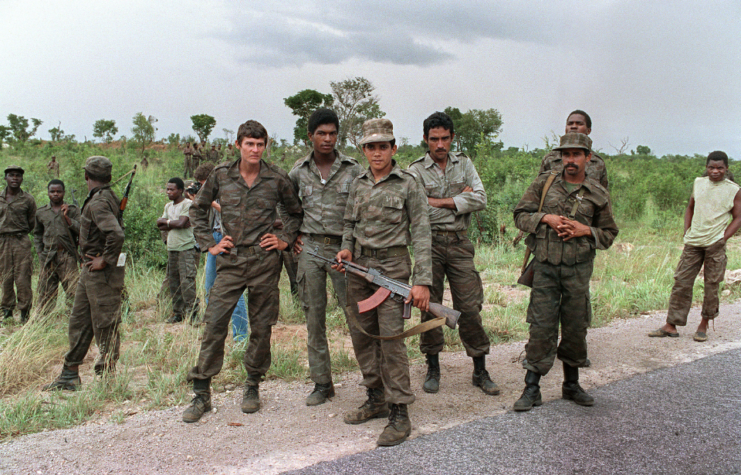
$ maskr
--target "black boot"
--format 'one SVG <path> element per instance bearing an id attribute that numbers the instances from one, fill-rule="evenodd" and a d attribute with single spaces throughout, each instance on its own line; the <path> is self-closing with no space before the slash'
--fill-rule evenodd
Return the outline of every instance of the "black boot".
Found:
<path id="1" fill-rule="evenodd" d="M 307 397 L 306 402 L 306 406 L 314 406 L 319 405 L 325 403 L 329 399 L 335 396 L 335 392 L 334 387 L 332 381 L 328 382 L 330 383 L 322 384 L 316 383 L 314 389 L 311 394 Z"/>
<path id="2" fill-rule="evenodd" d="M 406 404 L 390 404 L 390 409 L 389 422 L 380 436 L 377 442 L 377 446 L 394 446 L 399 444 L 407 439 L 411 432 L 411 423 L 408 414 L 408 409 Z"/>
<path id="3" fill-rule="evenodd" d="M 488 372 L 485 368 L 485 356 L 479 356 L 477 357 L 473 357 L 474 369 L 472 380 L 473 385 L 480 387 L 485 394 L 492 395 L 498 395 L 500 391 L 496 384 L 491 380 Z"/>
<path id="4" fill-rule="evenodd" d="M 64 365 L 61 374 L 52 382 L 42 387 L 42 390 L 46 391 L 59 390 L 63 390 L 76 391 L 81 384 L 81 380 L 79 376 L 78 366 L 70 366 Z"/>
<path id="5" fill-rule="evenodd" d="M 348 424 L 360 424 L 375 418 L 387 417 L 389 414 L 389 408 L 385 401 L 384 388 L 367 388 L 367 394 L 368 398 L 362 406 L 355 410 L 347 412 L 344 417 L 344 422 Z"/>
<path id="6" fill-rule="evenodd" d="M 21 324 L 24 324 L 28 322 L 29 318 L 30 311 L 28 310 L 21 310 L 20 315 Z"/>
<path id="7" fill-rule="evenodd" d="M 437 393 L 439 389 L 440 372 L 439 359 L 439 354 L 426 354 L 428 369 L 425 381 L 423 385 L 423 390 L 428 393 Z"/>
<path id="8" fill-rule="evenodd" d="M 210 394 L 210 378 L 206 379 L 193 379 L 193 387 L 195 395 L 191 402 L 191 406 L 185 410 L 182 417 L 184 422 L 189 423 L 197 422 L 206 413 L 212 410 Z"/>
<path id="9" fill-rule="evenodd" d="M 573 367 L 563 362 L 564 376 L 564 382 L 562 386 L 562 399 L 573 400 L 576 404 L 584 406 L 590 406 L 594 405 L 594 399 L 587 393 L 581 387 L 578 382 L 579 378 L 579 372 L 578 367 Z"/>
<path id="10" fill-rule="evenodd" d="M 541 377 L 538 373 L 528 370 L 525 379 L 526 387 L 521 396 L 514 404 L 514 411 L 528 411 L 534 406 L 538 406 L 542 405 L 542 398 L 539 385 L 540 377 Z"/>
<path id="11" fill-rule="evenodd" d="M 3 309 L 2 310 L 2 315 L 5 321 L 9 319 L 12 320 L 13 318 L 13 309 L 5 308 Z"/>
<path id="12" fill-rule="evenodd" d="M 244 413 L 252 413 L 256 412 L 260 409 L 259 390 L 259 383 L 261 378 L 258 374 L 257 376 L 248 376 L 247 381 L 246 379 L 242 403 L 241 404 L 241 411 Z"/>

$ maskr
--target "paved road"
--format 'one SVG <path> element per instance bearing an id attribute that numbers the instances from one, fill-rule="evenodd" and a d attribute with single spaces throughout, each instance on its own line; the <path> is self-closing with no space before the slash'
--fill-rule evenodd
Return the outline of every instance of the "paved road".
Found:
<path id="1" fill-rule="evenodd" d="M 741 474 L 741 349 L 718 354 L 689 363 L 644 374 L 590 391 L 597 401 L 593 408 L 584 408 L 564 400 L 553 401 L 526 413 L 509 412 L 503 415 L 484 419 L 409 441 L 396 447 L 376 450 L 310 466 L 290 474 L 465 474 L 703 474 Z"/>

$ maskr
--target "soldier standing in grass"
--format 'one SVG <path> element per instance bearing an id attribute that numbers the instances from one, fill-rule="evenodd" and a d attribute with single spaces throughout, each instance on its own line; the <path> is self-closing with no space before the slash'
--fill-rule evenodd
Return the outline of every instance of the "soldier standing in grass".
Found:
<path id="1" fill-rule="evenodd" d="M 363 170 L 356 160 L 342 154 L 335 149 L 339 127 L 339 119 L 334 111 L 327 109 L 318 109 L 308 119 L 308 136 L 313 146 L 312 152 L 297 162 L 289 174 L 292 183 L 302 202 L 304 217 L 294 249 L 298 256 L 297 285 L 306 319 L 308 335 L 307 341 L 310 376 L 316 386 L 306 400 L 308 406 L 320 405 L 335 394 L 332 379 L 330 353 L 326 334 L 327 274 L 331 278 L 334 290 L 338 297 L 340 307 L 345 311 L 346 303 L 346 284 L 344 276 L 330 269 L 329 265 L 302 251 L 304 247 L 332 260 L 339 253 L 344 226 L 344 215 L 351 183 Z"/>
<path id="2" fill-rule="evenodd" d="M 52 309 L 56 304 L 59 284 L 62 284 L 69 307 L 73 304 L 79 273 L 77 242 L 80 230 L 80 211 L 76 205 L 64 203 L 65 191 L 65 185 L 61 180 L 55 179 L 50 181 L 47 187 L 50 203 L 38 209 L 36 216 L 36 223 L 34 229 L 34 242 L 39 259 L 40 267 L 38 288 L 39 298 L 38 308 L 40 313 L 45 312 L 48 304 Z"/>
<path id="3" fill-rule="evenodd" d="M 188 141 L 183 151 L 184 157 L 184 177 L 187 178 L 192 177 L 195 169 L 193 162 L 194 149 Z"/>
<path id="4" fill-rule="evenodd" d="M 47 165 L 47 168 L 49 175 L 55 178 L 59 178 L 60 174 L 59 164 L 56 160 L 56 156 L 52 155 L 51 160 Z"/>
<path id="5" fill-rule="evenodd" d="M 483 302 L 483 289 L 480 277 L 474 266 L 474 247 L 467 237 L 467 231 L 471 221 L 471 213 L 486 208 L 486 191 L 472 162 L 464 153 L 451 153 L 450 149 L 455 135 L 453 121 L 446 113 L 436 112 L 423 122 L 423 137 L 428 146 L 427 154 L 411 164 L 409 170 L 422 185 L 427 195 L 432 233 L 432 271 L 431 302 L 442 303 L 445 277 L 447 276 L 455 309 L 462 313 L 458 322 L 460 337 L 468 355 L 473 359 L 474 369 L 472 380 L 474 385 L 480 387 L 486 394 L 497 395 L 500 391 L 485 369 L 485 355 L 489 353 L 490 342 L 483 326 L 480 313 Z M 438 393 L 440 376 L 439 355 L 444 345 L 443 329 L 439 327 L 420 335 L 420 351 L 426 355 L 428 370 L 423 389 L 426 393 Z M 426 321 L 435 318 L 432 314 L 423 311 L 421 321 Z"/>
<path id="6" fill-rule="evenodd" d="M 37 207 L 33 196 L 21 189 L 25 170 L 19 166 L 11 165 L 4 170 L 7 186 L 0 196 L 0 279 L 2 279 L 2 300 L 0 304 L 4 319 L 12 319 L 14 309 L 16 305 L 16 289 L 18 307 L 21 313 L 21 322 L 24 323 L 28 320 L 33 299 L 31 277 L 33 268 L 31 244 L 29 236 L 35 226 L 35 218 Z"/>
<path id="7" fill-rule="evenodd" d="M 211 411 L 210 379 L 221 371 L 224 357 L 224 345 L 231 315 L 241 295 L 247 288 L 250 332 L 248 345 L 244 355 L 244 365 L 248 375 L 241 410 L 246 413 L 257 412 L 260 407 L 258 388 L 260 381 L 270 367 L 271 360 L 270 343 L 272 328 L 279 318 L 279 298 L 280 252 L 294 243 L 302 219 L 302 210 L 299 199 L 286 173 L 281 169 L 262 160 L 268 138 L 267 130 L 259 123 L 250 119 L 239 127 L 236 143 L 241 155 L 240 159 L 217 166 L 207 178 L 190 211 L 190 217 L 200 248 L 216 256 L 217 273 L 204 317 L 206 326 L 197 365 L 190 370 L 186 379 L 193 382 L 195 396 L 190 407 L 182 414 L 185 422 L 197 422 L 206 411 Z M 218 199 L 220 203 L 223 239 L 216 244 L 209 222 L 208 213 L 213 201 Z M 286 210 L 282 231 L 276 231 L 273 226 L 280 203 Z"/>
<path id="8" fill-rule="evenodd" d="M 709 154 L 706 163 L 707 176 L 696 178 L 684 218 L 684 248 L 674 276 L 675 281 L 670 298 L 666 324 L 657 330 L 649 333 L 649 337 L 679 337 L 676 326 L 685 326 L 692 302 L 693 286 L 700 269 L 704 266 L 704 298 L 701 315 L 701 321 L 693 337 L 694 341 L 703 342 L 707 340 L 707 329 L 709 321 L 717 317 L 719 313 L 719 284 L 723 281 L 727 262 L 726 251 L 726 242 L 741 228 L 741 193 L 739 185 L 727 179 L 728 159 L 727 154 L 719 150 Z"/>
<path id="9" fill-rule="evenodd" d="M 542 404 L 539 381 L 552 368 L 556 355 L 562 361 L 564 372 L 562 396 L 580 405 L 591 406 L 595 401 L 580 387 L 578 368 L 588 366 L 586 337 L 591 318 L 589 292 L 595 249 L 609 249 L 618 231 L 612 213 L 608 191 L 596 181 L 586 176 L 585 170 L 591 155 L 591 140 L 584 134 L 570 132 L 561 137 L 560 144 L 556 149 L 560 151 L 563 163 L 563 171 L 541 174 L 530 186 L 514 210 L 515 225 L 523 231 L 530 233 L 525 241 L 534 254 L 533 265 L 534 275 L 527 315 L 529 334 L 523 366 L 527 371 L 525 379 L 526 387 L 521 397 L 514 405 L 515 411 L 525 411 Z M 550 179 L 553 183 L 548 187 L 541 212 L 538 210 L 545 185 Z M 561 339 L 558 343 L 559 321 L 561 326 Z"/>
<path id="10" fill-rule="evenodd" d="M 412 245 L 415 259 L 412 288 L 408 300 L 423 311 L 429 310 L 429 287 L 432 283 L 429 212 L 425 193 L 411 174 L 400 169 L 392 158 L 397 149 L 391 121 L 387 119 L 370 119 L 363 124 L 363 137 L 359 143 L 369 163 L 369 169 L 357 177 L 350 187 L 344 219 L 343 241 L 336 259 L 356 262 L 362 266 L 376 269 L 388 277 L 407 283 L 412 271 L 408 245 Z M 367 387 L 368 400 L 360 407 L 345 414 L 344 421 L 349 424 L 357 424 L 388 415 L 390 421 L 377 441 L 379 446 L 397 445 L 407 439 L 412 430 L 407 406 L 416 400 L 410 388 L 409 367 L 406 346 L 403 339 L 381 340 L 371 338 L 351 324 L 350 329 L 355 354 L 363 376 L 363 385 Z M 404 328 L 403 303 L 389 298 L 372 310 L 353 317 L 367 334 L 390 336 L 401 333 Z M 348 297 L 352 304 L 372 295 L 378 289 L 364 279 L 350 274 L 348 278 Z M 339 263 L 332 268 L 343 269 Z"/>
<path id="11" fill-rule="evenodd" d="M 42 389 L 49 390 L 77 390 L 80 384 L 79 369 L 94 337 L 101 354 L 94 365 L 95 373 L 99 375 L 114 371 L 119 355 L 120 343 L 119 326 L 121 322 L 121 297 L 124 283 L 125 255 L 120 253 L 125 239 L 120 216 L 120 201 L 110 187 L 112 164 L 105 156 L 92 156 L 87 159 L 84 171 L 89 192 L 83 204 L 79 240 L 84 263 L 76 291 L 69 324 L 69 338 L 70 348 L 64 359 L 63 369 L 57 379 Z"/>

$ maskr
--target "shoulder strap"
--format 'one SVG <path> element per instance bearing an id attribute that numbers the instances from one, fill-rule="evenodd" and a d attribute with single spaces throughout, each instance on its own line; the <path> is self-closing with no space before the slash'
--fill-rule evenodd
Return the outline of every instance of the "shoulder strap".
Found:
<path id="1" fill-rule="evenodd" d="M 549 176 L 546 181 L 543 189 L 541 195 L 538 211 L 539 214 L 542 209 L 546 195 L 548 191 L 555 179 L 559 172 L 552 170 Z M 529 247 L 526 247 L 522 269 L 522 273 L 524 273 L 527 266 L 531 251 Z"/>

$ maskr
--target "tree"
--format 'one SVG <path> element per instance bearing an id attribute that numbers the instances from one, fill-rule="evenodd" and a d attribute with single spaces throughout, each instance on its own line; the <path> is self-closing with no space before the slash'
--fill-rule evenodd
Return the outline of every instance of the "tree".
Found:
<path id="1" fill-rule="evenodd" d="M 2 150 L 4 142 L 6 141 L 10 134 L 10 128 L 6 126 L 2 125 L 0 125 L 0 150 Z"/>
<path id="2" fill-rule="evenodd" d="M 369 119 L 383 117 L 387 114 L 380 109 L 377 96 L 372 95 L 375 88 L 370 81 L 362 77 L 358 77 L 338 82 L 330 82 L 333 98 L 334 107 L 340 120 L 340 130 L 338 136 L 338 143 L 343 147 L 349 140 L 356 148 L 362 136 L 362 123 Z"/>
<path id="3" fill-rule="evenodd" d="M 206 142 L 209 136 L 216 124 L 215 118 L 209 115 L 205 114 L 198 114 L 190 117 L 192 121 L 192 128 L 199 138 L 201 142 Z"/>
<path id="4" fill-rule="evenodd" d="M 113 140 L 113 136 L 118 133 L 118 129 L 114 120 L 99 119 L 94 123 L 93 132 L 93 136 L 101 139 L 107 143 L 109 143 Z"/>
<path id="5" fill-rule="evenodd" d="M 308 120 L 311 114 L 317 109 L 323 107 L 331 107 L 334 99 L 331 94 L 323 94 L 315 90 L 309 89 L 305 89 L 290 97 L 284 98 L 284 104 L 292 110 L 292 114 L 298 117 L 294 130 L 294 144 L 303 143 L 307 146 L 309 141 L 307 136 Z"/>
<path id="6" fill-rule="evenodd" d="M 33 127 L 29 129 L 29 120 L 22 116 L 18 116 L 14 114 L 10 114 L 6 117 L 9 123 L 9 127 L 13 137 L 17 142 L 24 143 L 31 137 L 34 136 L 39 127 L 43 122 L 40 120 L 32 117 L 31 120 Z"/>
<path id="7" fill-rule="evenodd" d="M 647 155 L 645 156 L 651 155 L 651 149 L 647 146 L 640 145 L 636 147 L 635 152 L 636 154 L 641 155 Z"/>
<path id="8" fill-rule="evenodd" d="M 146 117 L 140 112 L 133 117 L 133 123 L 132 132 L 134 136 L 134 140 L 141 146 L 141 150 L 140 154 L 143 156 L 146 147 L 154 141 L 156 129 L 153 124 L 157 122 L 157 119 L 153 116 Z"/>
<path id="9" fill-rule="evenodd" d="M 453 120 L 455 129 L 457 149 L 468 153 L 471 157 L 475 157 L 476 153 L 476 146 L 487 143 L 493 146 L 493 141 L 499 134 L 503 122 L 501 115 L 497 110 L 492 108 L 485 110 L 472 109 L 462 114 L 458 108 L 449 107 L 444 110 Z"/>
<path id="10" fill-rule="evenodd" d="M 224 131 L 225 139 L 227 144 L 233 144 L 235 140 L 234 137 L 234 131 L 226 128 L 222 128 L 223 133 Z"/>
<path id="11" fill-rule="evenodd" d="M 57 127 L 56 127 L 49 129 L 49 132 L 51 137 L 51 141 L 53 142 L 57 142 L 63 139 L 64 137 L 64 132 L 61 128 L 61 122 L 59 122 Z"/>

